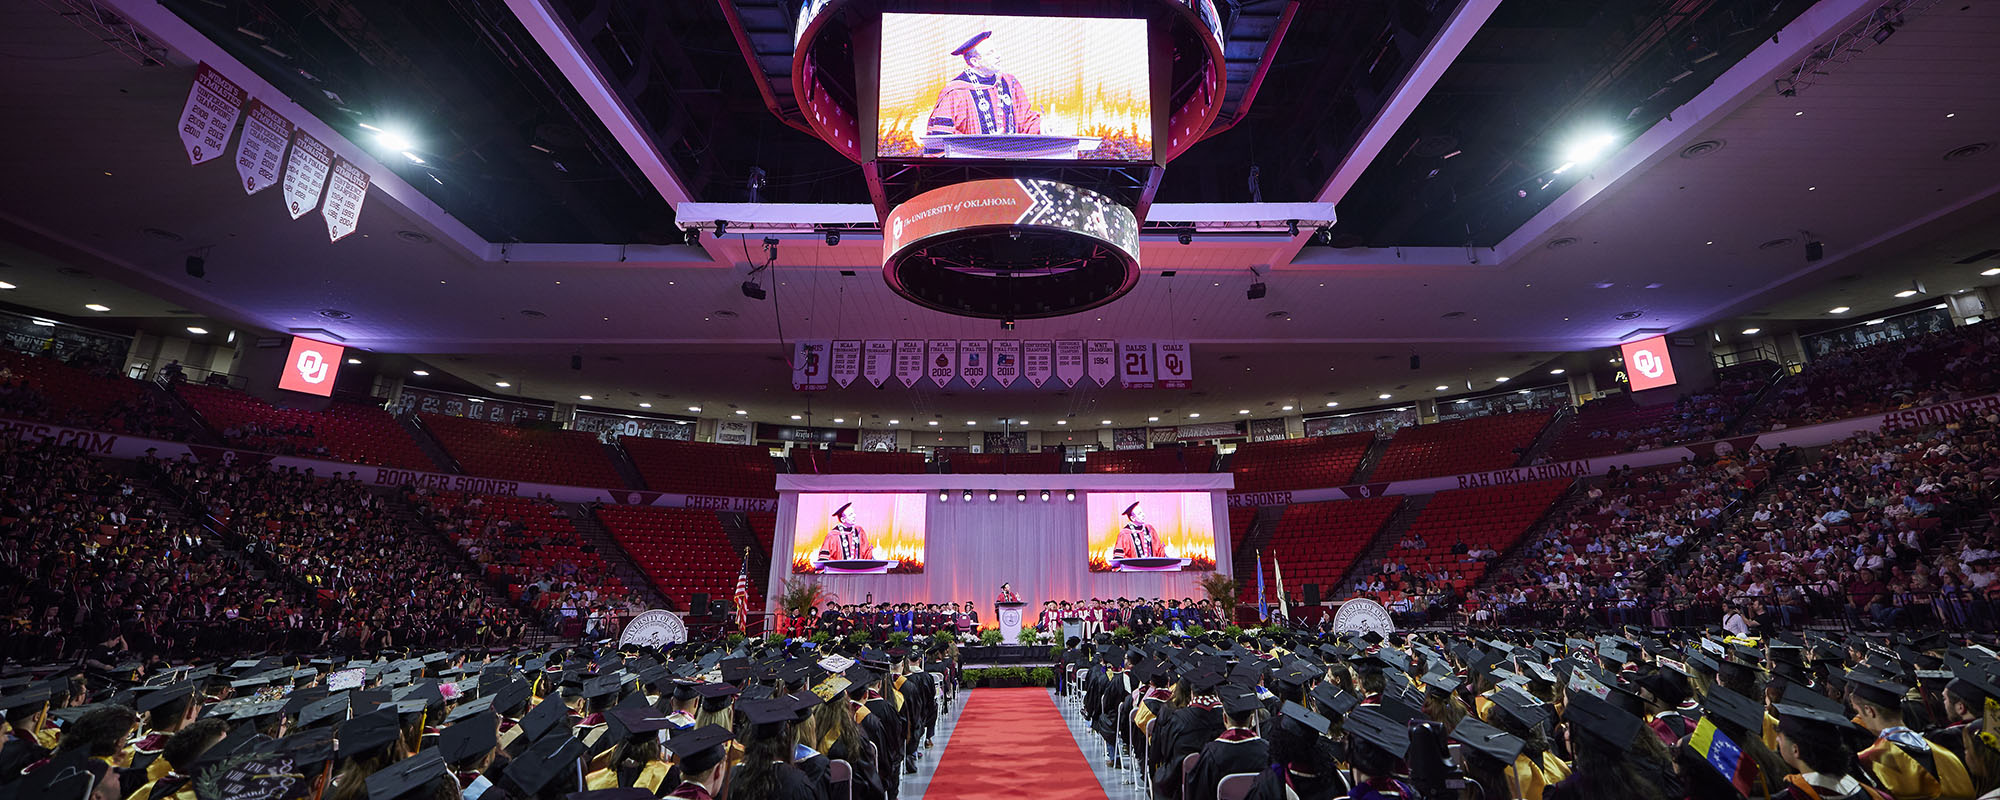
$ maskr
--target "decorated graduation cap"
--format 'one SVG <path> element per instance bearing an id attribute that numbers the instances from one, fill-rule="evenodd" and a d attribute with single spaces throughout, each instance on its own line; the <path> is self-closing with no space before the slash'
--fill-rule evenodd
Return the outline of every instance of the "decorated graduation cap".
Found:
<path id="1" fill-rule="evenodd" d="M 1450 733 L 1451 738 L 1463 744 L 1465 749 L 1490 759 L 1501 765 L 1512 765 L 1525 746 L 1523 739 L 1468 715 Z"/>
<path id="2" fill-rule="evenodd" d="M 718 725 L 712 724 L 682 733 L 669 740 L 667 747 L 675 756 L 681 767 L 684 775 L 696 775 L 707 771 L 723 761 L 727 752 L 724 745 L 734 738 L 730 731 Z"/>

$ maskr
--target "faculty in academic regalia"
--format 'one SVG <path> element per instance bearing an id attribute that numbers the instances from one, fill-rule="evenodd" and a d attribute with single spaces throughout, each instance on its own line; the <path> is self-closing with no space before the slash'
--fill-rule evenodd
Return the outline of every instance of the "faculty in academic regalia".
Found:
<path id="1" fill-rule="evenodd" d="M 1125 520 L 1121 527 L 1111 556 L 1113 560 L 1129 558 L 1145 558 L 1158 557 L 1160 553 L 1155 528 L 1146 522 L 1145 511 L 1141 503 L 1135 501 L 1121 512 Z"/>
<path id="2" fill-rule="evenodd" d="M 965 69 L 946 83 L 928 117 L 926 129 L 931 134 L 1039 134 L 1041 115 L 1017 76 L 999 70 L 994 48 L 986 43 L 993 33 L 988 31 L 978 34 L 951 51 L 951 55 L 963 57 Z"/>

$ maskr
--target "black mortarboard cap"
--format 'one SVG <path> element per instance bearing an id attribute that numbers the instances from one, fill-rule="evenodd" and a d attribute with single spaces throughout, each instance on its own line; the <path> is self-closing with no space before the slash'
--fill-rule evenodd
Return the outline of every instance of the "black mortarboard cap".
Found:
<path id="1" fill-rule="evenodd" d="M 1837 747 L 1843 747 L 1848 744 L 1849 738 L 1859 736 L 1861 729 L 1840 713 L 1814 707 L 1781 702 L 1772 709 L 1778 720 L 1779 732 L 1788 738 Z"/>
<path id="2" fill-rule="evenodd" d="M 1566 718 L 1573 732 L 1582 732 L 1619 751 L 1627 750 L 1634 744 L 1635 736 L 1643 726 L 1641 718 L 1592 695 L 1585 694 L 1572 696 L 1566 709 Z"/>
<path id="3" fill-rule="evenodd" d="M 524 735 L 533 740 L 539 740 L 552 728 L 560 725 L 568 729 L 569 711 L 558 696 L 550 696 L 544 700 L 520 720 Z"/>
<path id="4" fill-rule="evenodd" d="M 439 734 L 438 749 L 448 762 L 455 765 L 473 762 L 498 746 L 497 722 L 491 712 L 485 712 L 446 727 Z"/>
<path id="5" fill-rule="evenodd" d="M 323 723 L 334 724 L 345 721 L 350 707 L 349 695 L 345 692 L 312 702 L 299 711 L 297 723 L 301 728 L 309 728 Z"/>
<path id="6" fill-rule="evenodd" d="M 367 752 L 394 742 L 400 734 L 400 725 L 395 709 L 382 709 L 355 717 L 340 728 L 338 739 L 340 755 L 344 757 Z"/>
<path id="7" fill-rule="evenodd" d="M 1252 713 L 1261 708 L 1262 703 L 1257 694 L 1251 691 L 1240 692 L 1232 691 L 1224 691 L 1221 697 L 1223 707 L 1226 712 L 1232 715 Z"/>
<path id="8" fill-rule="evenodd" d="M 134 706 L 137 711 L 145 713 L 175 701 L 191 696 L 195 687 L 193 681 L 184 681 L 148 691 L 138 696 Z"/>
<path id="9" fill-rule="evenodd" d="M 527 795 L 537 795 L 542 789 L 565 775 L 574 775 L 578 767 L 578 760 L 586 754 L 584 743 L 562 732 L 538 738 L 522 755 L 510 760 L 504 774 Z"/>
<path id="10" fill-rule="evenodd" d="M 723 746 L 734 737 L 729 730 L 721 726 L 712 724 L 675 735 L 667 744 L 667 748 L 674 754 L 684 774 L 698 774 L 706 771 L 722 761 L 727 755 Z"/>
<path id="11" fill-rule="evenodd" d="M 616 720 L 624 729 L 627 735 L 652 734 L 658 731 L 674 727 L 667 714 L 648 708 L 643 710 L 623 709 L 612 712 L 609 717 Z"/>
<path id="12" fill-rule="evenodd" d="M 1331 728 L 1331 721 L 1326 717 L 1311 710 L 1299 704 L 1287 701 L 1283 705 L 1280 711 L 1282 718 L 1303 726 L 1320 734 L 1327 734 Z"/>
<path id="13" fill-rule="evenodd" d="M 1351 693 L 1342 690 L 1329 683 L 1324 683 L 1314 688 L 1311 694 L 1321 709 L 1344 716 L 1360 704 L 1360 699 Z"/>
<path id="14" fill-rule="evenodd" d="M 961 56 L 968 52 L 973 50 L 981 43 L 992 35 L 992 31 L 984 31 L 973 36 L 950 53 L 955 56 Z M 1128 506 L 1124 513 L 1129 514 L 1132 506 Z M 1138 505 L 1134 502 L 1133 506 Z"/>
<path id="15" fill-rule="evenodd" d="M 1342 729 L 1352 738 L 1357 738 L 1383 750 L 1398 758 L 1405 757 L 1409 746 L 1409 736 L 1406 724 L 1395 720 L 1373 707 L 1363 707 L 1346 716 Z"/>
<path id="16" fill-rule="evenodd" d="M 465 702 L 453 708 L 451 712 L 445 717 L 444 724 L 448 725 L 456 723 L 476 715 L 486 714 L 492 711 L 495 699 L 490 695 Z"/>
<path id="17" fill-rule="evenodd" d="M 27 691 L 0 697 L 0 712 L 5 712 L 11 717 L 15 716 L 17 710 L 26 709 L 37 709 L 50 701 L 51 693 L 47 688 L 35 688 Z"/>
<path id="18" fill-rule="evenodd" d="M 1903 698 L 1910 687 L 1857 670 L 1849 674 L 1848 680 L 1855 697 L 1882 707 L 1893 709 L 1899 708 Z"/>
<path id="19" fill-rule="evenodd" d="M 1724 687 L 1713 687 L 1702 699 L 1703 712 L 1707 716 L 1724 721 L 1743 731 L 1762 732 L 1764 710 L 1761 704 Z"/>
<path id="20" fill-rule="evenodd" d="M 433 782 L 446 777 L 447 771 L 443 756 L 434 748 L 420 751 L 413 756 L 391 764 L 368 776 L 366 783 L 368 800 L 393 800 L 412 795 L 430 786 Z"/>
<path id="21" fill-rule="evenodd" d="M 1450 733 L 1451 738 L 1461 743 L 1465 749 L 1486 757 L 1501 765 L 1512 766 L 1526 743 L 1519 737 L 1501 730 L 1474 717 L 1466 716 Z"/>
<path id="22" fill-rule="evenodd" d="M 73 748 L 57 755 L 13 784 L 15 800 L 86 800 L 91 797 L 100 779 L 104 777 L 109 766 L 91 757 L 88 748 Z"/>

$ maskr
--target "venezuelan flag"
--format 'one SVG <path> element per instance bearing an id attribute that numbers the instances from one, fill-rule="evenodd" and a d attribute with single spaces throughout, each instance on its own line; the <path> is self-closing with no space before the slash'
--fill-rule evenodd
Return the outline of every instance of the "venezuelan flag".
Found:
<path id="1" fill-rule="evenodd" d="M 1756 761 L 1744 757 L 1739 746 L 1725 734 L 1715 727 L 1709 719 L 1703 717 L 1689 739 L 1688 744 L 1734 786 L 1746 796 L 1754 796 L 1752 787 L 1757 781 Z"/>

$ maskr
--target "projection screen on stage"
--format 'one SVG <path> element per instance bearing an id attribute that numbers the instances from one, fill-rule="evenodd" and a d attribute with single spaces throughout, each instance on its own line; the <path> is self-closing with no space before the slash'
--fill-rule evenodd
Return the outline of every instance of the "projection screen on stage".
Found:
<path id="1" fill-rule="evenodd" d="M 1185 598 L 1205 596 L 1196 583 L 1211 572 L 1200 569 L 1092 572 L 1087 555 L 1090 530 L 1087 502 L 1090 493 L 1207 493 L 1209 519 L 1213 520 L 1213 564 L 1223 574 L 1231 574 L 1231 545 L 1226 494 L 1234 484 L 1229 474 L 1113 475 L 1107 474 L 1059 475 L 778 475 L 779 500 L 768 594 L 774 599 L 788 579 L 815 580 L 835 593 L 838 602 L 974 602 L 985 624 L 991 625 L 991 602 L 1002 582 L 1010 582 L 1024 601 L 1129 597 Z M 800 524 L 800 494 L 922 494 L 924 540 L 921 574 L 824 572 L 810 575 L 793 575 L 797 536 L 819 535 L 820 526 Z M 1043 489 L 1049 490 L 1049 501 L 1039 499 Z M 1064 499 L 1072 489 L 1076 500 Z"/>

